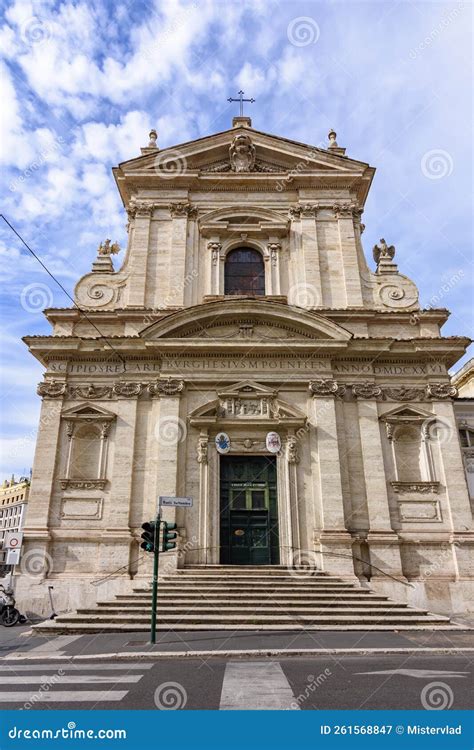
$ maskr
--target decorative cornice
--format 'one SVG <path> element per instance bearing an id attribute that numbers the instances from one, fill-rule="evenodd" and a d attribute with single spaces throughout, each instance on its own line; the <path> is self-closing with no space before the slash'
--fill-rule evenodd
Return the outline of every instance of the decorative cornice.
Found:
<path id="1" fill-rule="evenodd" d="M 153 383 L 149 384 L 147 389 L 149 394 L 152 396 L 175 396 L 182 392 L 184 388 L 184 382 L 181 380 L 166 379 L 168 380 L 158 380 Z"/>
<path id="2" fill-rule="evenodd" d="M 421 493 L 425 494 L 430 493 L 439 493 L 440 487 L 440 483 L 437 481 L 404 482 L 402 481 L 392 481 L 390 484 L 396 493 Z"/>
<path id="3" fill-rule="evenodd" d="M 356 384 L 352 386 L 352 392 L 353 396 L 357 399 L 370 399 L 379 398 L 383 396 L 383 392 L 381 387 L 373 383 L 367 381 L 365 382 Z"/>
<path id="4" fill-rule="evenodd" d="M 53 398 L 60 398 L 66 394 L 66 383 L 60 381 L 54 380 L 39 383 L 37 387 L 37 394 L 42 397 Z"/>
<path id="5" fill-rule="evenodd" d="M 453 399 L 457 393 L 456 387 L 448 383 L 433 383 L 426 385 L 381 385 L 368 381 L 348 383 L 341 383 L 331 378 L 310 381 L 308 385 L 310 392 L 317 397 L 325 397 L 329 396 L 408 403 L 425 401 Z M 89 401 L 122 398 L 137 398 L 143 395 L 155 396 L 166 395 L 176 395 L 184 389 L 184 381 L 168 378 L 152 382 L 132 381 L 118 381 L 106 385 L 102 383 L 90 383 L 68 384 L 59 380 L 44 381 L 37 386 L 37 394 L 48 399 L 58 399 L 69 398 Z M 251 328 L 242 321 L 237 336 L 241 338 L 250 338 Z"/>
<path id="6" fill-rule="evenodd" d="M 193 218 L 197 216 L 197 207 L 189 203 L 179 202 L 181 203 L 170 203 L 169 206 L 170 213 L 173 218 Z"/>
<path id="7" fill-rule="evenodd" d="M 435 383 L 429 384 L 426 388 L 426 393 L 427 397 L 431 399 L 442 400 L 451 399 L 456 397 L 458 392 L 457 388 L 453 385 L 446 383 Z"/>
<path id="8" fill-rule="evenodd" d="M 105 479 L 82 480 L 74 479 L 61 479 L 60 484 L 62 489 L 103 489 L 108 481 Z"/>
<path id="9" fill-rule="evenodd" d="M 73 398 L 93 400 L 108 398 L 111 396 L 113 387 L 111 386 L 90 384 L 86 385 L 73 385 L 68 387 L 68 394 Z"/>
<path id="10" fill-rule="evenodd" d="M 112 388 L 114 395 L 127 398 L 138 397 L 142 391 L 143 387 L 141 383 L 131 382 L 118 382 L 113 385 Z"/>
<path id="11" fill-rule="evenodd" d="M 342 397 L 346 390 L 346 385 L 339 385 L 336 381 L 329 379 L 313 381 L 309 382 L 309 391 L 315 396 L 324 397 L 331 396 Z"/>
<path id="12" fill-rule="evenodd" d="M 423 387 L 411 386 L 395 386 L 383 388 L 383 391 L 385 398 L 396 401 L 415 401 L 424 400 L 425 394 L 425 390 Z"/>

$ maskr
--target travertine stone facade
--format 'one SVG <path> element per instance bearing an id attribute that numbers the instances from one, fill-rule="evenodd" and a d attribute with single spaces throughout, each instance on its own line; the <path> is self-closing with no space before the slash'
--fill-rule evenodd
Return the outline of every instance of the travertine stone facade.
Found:
<path id="1" fill-rule="evenodd" d="M 167 150 L 142 148 L 142 155 L 115 168 L 114 175 L 129 218 L 128 244 L 121 269 L 114 271 L 111 257 L 118 247 L 102 243 L 92 269 L 76 286 L 77 308 L 46 310 L 54 335 L 25 338 L 32 353 L 46 366 L 39 392 L 43 402 L 26 531 L 26 545 L 40 560 L 41 575 L 19 577 L 17 592 L 21 603 L 38 612 L 47 610 L 46 585 L 53 584 L 58 608 L 69 609 L 130 589 L 132 579 L 149 576 L 150 561 L 139 550 L 140 524 L 154 516 L 158 495 L 193 495 L 194 507 L 165 512 L 169 520 L 176 518 L 180 532 L 179 552 L 166 554 L 167 566 L 221 562 L 220 496 L 222 455 L 216 450 L 215 437 L 223 431 L 230 439 L 230 456 L 269 456 L 267 433 L 276 431 L 282 444 L 276 456 L 279 561 L 289 565 L 306 558 L 332 573 L 368 581 L 376 589 L 439 612 L 467 611 L 472 604 L 472 518 L 452 404 L 455 393 L 446 370 L 465 352 L 466 338 L 441 336 L 447 310 L 420 310 L 416 284 L 397 270 L 394 247 L 381 240 L 373 249 L 376 271 L 369 269 L 363 248 L 361 216 L 375 170 L 367 164 L 347 157 L 343 148 L 316 148 L 255 131 L 247 118 L 237 118 L 232 129 Z M 238 247 L 257 251 L 263 269 L 265 294 L 226 294 L 230 253 Z"/>

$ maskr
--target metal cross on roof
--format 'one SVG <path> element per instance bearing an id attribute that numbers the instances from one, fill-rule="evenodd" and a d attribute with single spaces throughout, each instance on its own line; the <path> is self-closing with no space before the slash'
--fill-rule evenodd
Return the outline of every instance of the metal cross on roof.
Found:
<path id="1" fill-rule="evenodd" d="M 239 102 L 240 104 L 240 115 L 242 118 L 243 114 L 243 102 L 255 103 L 255 99 L 251 98 L 243 98 L 244 91 L 241 90 L 237 93 L 239 94 L 239 98 L 231 98 L 233 97 L 228 98 L 228 102 Z"/>

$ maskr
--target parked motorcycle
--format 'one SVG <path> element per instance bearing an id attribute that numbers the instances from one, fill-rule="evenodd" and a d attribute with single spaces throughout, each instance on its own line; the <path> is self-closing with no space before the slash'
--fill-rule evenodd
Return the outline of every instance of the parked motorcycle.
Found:
<path id="1" fill-rule="evenodd" d="M 13 626 L 20 622 L 22 617 L 19 611 L 15 606 L 15 599 L 13 594 L 13 590 L 4 588 L 3 584 L 0 584 L 0 621 L 4 626 L 9 627 Z"/>

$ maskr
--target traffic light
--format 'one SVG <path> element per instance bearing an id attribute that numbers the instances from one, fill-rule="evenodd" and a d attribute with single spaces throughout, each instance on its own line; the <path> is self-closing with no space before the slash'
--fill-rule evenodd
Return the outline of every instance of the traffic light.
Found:
<path id="1" fill-rule="evenodd" d="M 162 551 L 165 552 L 176 548 L 176 542 L 174 541 L 178 535 L 176 530 L 178 524 L 174 523 L 163 522 L 163 530 Z"/>
<path id="2" fill-rule="evenodd" d="M 143 529 L 141 536 L 142 541 L 141 548 L 148 552 L 155 552 L 155 536 L 157 523 L 155 521 L 143 523 L 141 528 Z"/>

